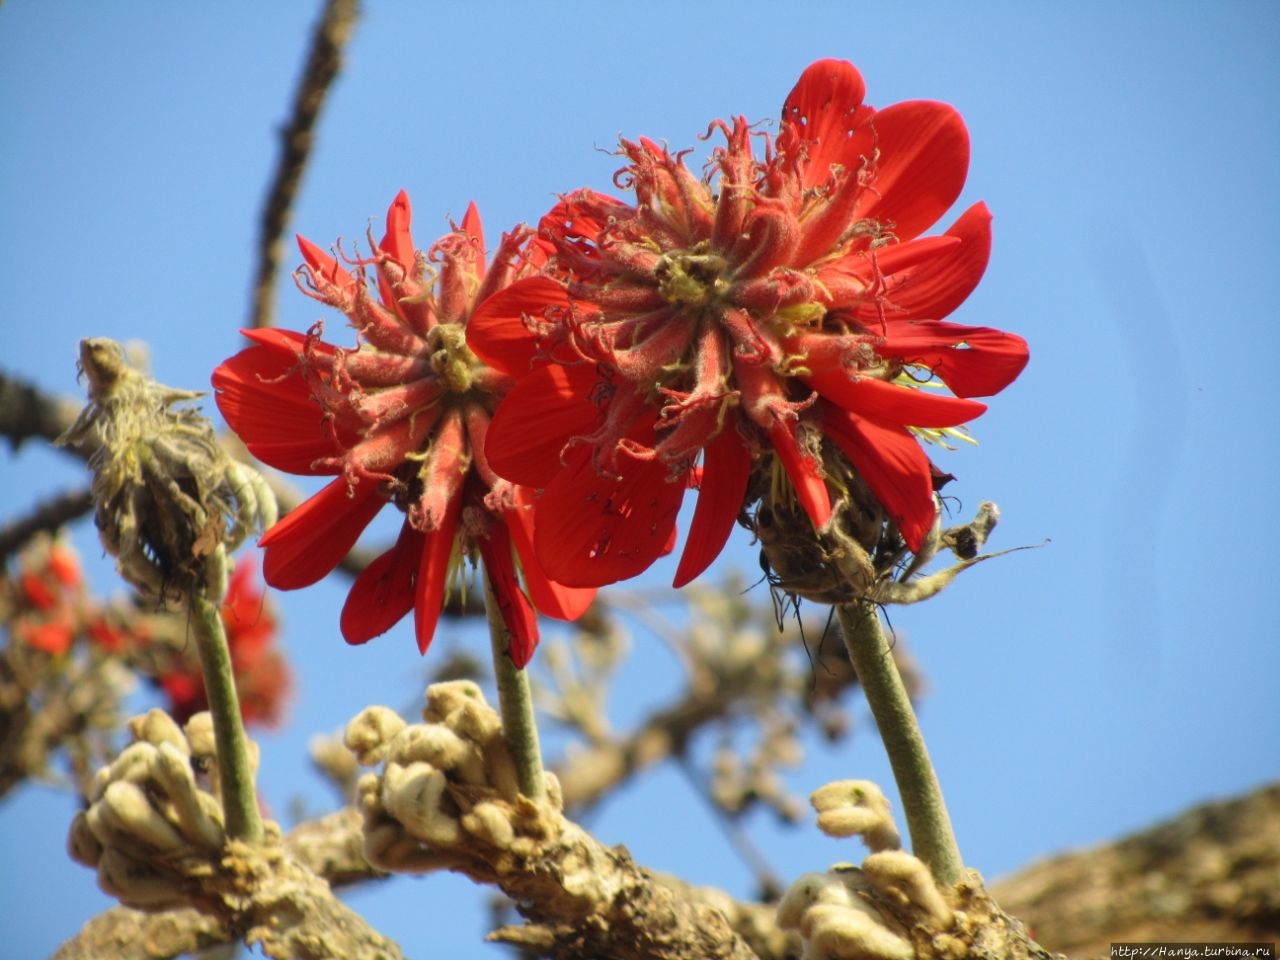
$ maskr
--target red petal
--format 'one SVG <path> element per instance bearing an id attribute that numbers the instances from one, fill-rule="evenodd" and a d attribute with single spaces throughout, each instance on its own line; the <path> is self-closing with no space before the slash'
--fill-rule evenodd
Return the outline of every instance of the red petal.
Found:
<path id="1" fill-rule="evenodd" d="M 348 644 L 362 644 L 387 631 L 409 613 L 414 603 L 414 580 L 424 545 L 424 536 L 405 522 L 395 545 L 368 565 L 357 578 L 343 607 L 340 623 L 344 638 Z"/>
<path id="2" fill-rule="evenodd" d="M 818 278 L 835 292 L 832 307 L 846 310 L 864 322 L 878 324 L 885 318 L 918 318 L 939 319 L 951 313 L 972 293 L 985 272 L 991 249 L 991 215 L 985 204 L 980 202 L 968 209 L 943 236 L 921 237 L 874 251 L 863 251 L 820 269 Z M 863 291 L 869 289 L 881 294 L 875 301 L 868 300 Z M 839 292 L 843 283 L 852 290 L 842 299 Z M 878 275 L 881 285 L 878 291 L 872 289 Z"/>
<path id="3" fill-rule="evenodd" d="M 957 239 L 961 242 L 942 255 L 931 257 L 920 265 L 901 272 L 895 271 L 889 281 L 888 300 L 888 315 L 940 319 L 950 314 L 971 294 L 985 273 L 991 250 L 991 214 L 985 203 L 979 202 L 968 209 L 946 233 L 946 237 Z M 923 238 L 901 246 L 907 246 L 924 242 Z"/>
<path id="4" fill-rule="evenodd" d="M 474 201 L 471 201 L 463 218 L 461 228 L 474 244 L 477 252 L 475 262 L 477 275 L 483 274 L 485 261 L 485 247 L 482 223 L 478 208 Z"/>
<path id="5" fill-rule="evenodd" d="M 552 309 L 569 310 L 570 300 L 563 284 L 548 277 L 538 276 L 519 281 L 491 296 L 478 306 L 466 324 L 468 344 L 476 354 L 500 372 L 519 377 L 528 373 L 533 365 L 537 349 L 536 336 L 525 326 L 524 317 L 540 320 Z"/>
<path id="6" fill-rule="evenodd" d="M 517 669 L 523 669 L 531 658 L 538 642 L 537 617 L 532 605 L 520 588 L 512 558 L 511 545 L 506 525 L 502 523 L 495 523 L 487 537 L 478 538 L 477 542 L 492 589 L 493 598 L 498 606 L 509 635 L 508 653 Z"/>
<path id="7" fill-rule="evenodd" d="M 929 264 L 946 259 L 948 254 L 962 246 L 962 240 L 951 236 L 931 236 L 873 249 L 860 250 L 822 265 L 817 270 L 817 277 L 827 292 L 828 307 L 877 323 L 885 316 L 934 317 L 932 313 L 914 310 L 914 301 L 908 300 L 915 287 L 915 279 Z"/>
<path id="8" fill-rule="evenodd" d="M 296 235 L 296 239 L 305 261 L 320 277 L 343 288 L 351 287 L 357 282 L 349 272 L 323 250 L 310 241 L 300 235 Z"/>
<path id="9" fill-rule="evenodd" d="M 880 355 L 928 367 L 959 397 L 990 396 L 999 392 L 1015 380 L 1028 363 L 1029 353 L 1027 342 L 1017 335 L 986 327 L 971 327 L 943 322 L 923 321 L 890 321 L 887 325 L 888 337 L 874 347 Z"/>
<path id="10" fill-rule="evenodd" d="M 854 219 L 869 218 L 891 227 L 893 233 L 902 241 L 914 238 L 938 220 L 958 198 L 966 179 L 969 159 L 968 132 L 960 115 L 950 105 L 929 101 L 912 101 L 892 105 L 877 112 L 872 122 L 875 148 L 879 153 L 872 189 L 863 190 Z"/>
<path id="11" fill-rule="evenodd" d="M 741 511 L 752 464 L 751 455 L 731 422 L 705 446 L 702 480 L 695 510 L 673 584 L 678 589 L 699 576 L 722 550 Z"/>
<path id="12" fill-rule="evenodd" d="M 831 176 L 833 164 L 850 169 L 849 145 L 851 133 L 865 114 L 858 111 L 865 93 L 865 84 L 860 74 L 850 62 L 824 58 L 805 69 L 783 105 L 783 121 L 797 124 L 802 138 L 810 143 L 807 147 L 809 160 L 804 169 L 804 188 L 826 184 Z"/>
<path id="13" fill-rule="evenodd" d="M 308 334 L 290 330 L 270 327 L 241 329 L 241 333 L 245 338 L 258 345 L 269 347 L 295 359 L 302 354 L 308 339 Z M 333 356 L 334 348 L 330 345 L 318 340 L 312 347 L 326 357 Z"/>
<path id="14" fill-rule="evenodd" d="M 577 619 L 589 607 L 597 592 L 595 588 L 566 587 L 547 577 L 536 557 L 534 546 L 534 532 L 537 508 L 532 491 L 526 487 L 516 487 L 516 509 L 505 511 L 503 515 L 522 567 L 530 598 L 540 613 L 557 619 L 569 621 Z"/>
<path id="15" fill-rule="evenodd" d="M 919 427 L 949 427 L 966 423 L 980 416 L 988 407 L 977 401 L 948 396 L 867 377 L 851 378 L 845 370 L 828 368 L 800 377 L 804 382 L 815 388 L 824 399 L 841 408 L 888 423 Z"/>
<path id="16" fill-rule="evenodd" d="M 600 420 L 599 409 L 587 398 L 600 379 L 594 367 L 584 364 L 570 367 L 554 366 L 540 367 L 519 380 L 499 405 L 485 435 L 485 456 L 494 472 L 514 483 L 541 488 L 562 468 L 561 451 L 572 437 L 591 433 Z"/>
<path id="17" fill-rule="evenodd" d="M 876 498 L 895 521 L 912 551 L 919 549 L 936 516 L 931 470 L 928 458 L 913 435 L 901 427 L 882 424 L 824 404 L 823 423 L 825 431 L 843 451 Z"/>
<path id="18" fill-rule="evenodd" d="M 333 570 L 349 551 L 365 528 L 386 502 L 378 493 L 376 485 L 369 483 L 359 484 L 351 495 L 346 479 L 339 477 L 291 512 L 268 531 L 259 543 L 265 550 L 263 570 L 267 583 L 279 589 L 296 589 L 316 582 Z"/>
<path id="19" fill-rule="evenodd" d="M 454 497 L 449 502 L 446 514 L 435 531 L 424 534 L 424 543 L 415 585 L 414 617 L 416 638 L 419 651 L 424 655 L 430 643 L 441 612 L 449 575 L 450 562 L 455 552 L 462 497 Z"/>
<path id="20" fill-rule="evenodd" d="M 396 196 L 388 210 L 386 221 L 386 232 L 379 245 L 382 252 L 387 254 L 401 266 L 406 273 L 412 273 L 416 258 L 411 231 L 411 207 L 407 193 L 402 189 Z M 380 300 L 399 317 L 404 318 L 404 310 L 398 303 L 398 298 L 383 270 L 379 268 L 377 275 Z"/>
<path id="21" fill-rule="evenodd" d="M 668 466 L 657 459 L 635 460 L 623 451 L 618 457 L 621 478 L 597 476 L 593 466 L 593 450 L 579 444 L 570 452 L 567 465 L 555 475 L 540 498 L 534 544 L 547 575 L 567 586 L 601 586 L 634 576 L 669 550 L 686 484 L 670 479 Z M 652 435 L 634 438 L 647 447 L 652 445 Z"/>
<path id="22" fill-rule="evenodd" d="M 813 456 L 801 450 L 795 434 L 795 422 L 779 419 L 768 430 L 772 445 L 790 480 L 800 503 L 810 518 L 815 528 L 821 528 L 829 521 L 832 513 L 829 491 L 826 486 L 821 467 Z"/>
<path id="23" fill-rule="evenodd" d="M 254 456 L 273 467 L 294 474 L 333 473 L 332 469 L 316 470 L 311 465 L 319 459 L 333 456 L 341 451 L 323 424 L 322 411 L 312 399 L 310 388 L 301 375 L 293 371 L 298 357 L 275 346 L 254 346 L 243 351 L 216 367 L 212 378 L 217 406 L 230 427 L 245 443 Z"/>
<path id="24" fill-rule="evenodd" d="M 391 256 L 408 272 L 412 272 L 416 258 L 415 248 L 411 233 L 411 208 L 409 198 L 406 191 L 400 190 L 388 210 L 386 221 L 386 233 L 380 244 L 381 249 Z M 384 296 L 384 301 L 388 303 L 393 302 Z"/>

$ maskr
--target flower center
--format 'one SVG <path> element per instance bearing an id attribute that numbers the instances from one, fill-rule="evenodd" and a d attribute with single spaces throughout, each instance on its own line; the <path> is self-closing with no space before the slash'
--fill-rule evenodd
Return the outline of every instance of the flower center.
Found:
<path id="1" fill-rule="evenodd" d="M 432 369 L 451 394 L 465 394 L 473 385 L 475 367 L 479 367 L 479 360 L 467 345 L 465 339 L 465 329 L 461 324 L 439 323 L 427 333 L 427 340 L 430 351 L 430 362 Z"/>
<path id="2" fill-rule="evenodd" d="M 660 293 L 669 303 L 693 307 L 704 307 L 720 296 L 730 287 L 723 274 L 728 263 L 720 254 L 699 252 L 696 246 L 693 251 L 684 251 L 662 254 L 654 270 Z"/>

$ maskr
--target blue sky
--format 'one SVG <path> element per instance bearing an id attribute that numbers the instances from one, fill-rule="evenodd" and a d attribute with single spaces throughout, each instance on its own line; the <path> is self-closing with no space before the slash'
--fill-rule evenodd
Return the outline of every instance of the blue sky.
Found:
<path id="1" fill-rule="evenodd" d="M 619 133 L 694 147 L 712 117 L 772 118 L 804 65 L 825 55 L 850 59 L 864 72 L 872 105 L 925 97 L 958 106 L 974 140 L 970 180 L 955 212 L 981 198 L 995 211 L 995 252 L 984 282 L 954 319 L 1016 331 L 1031 342 L 1031 366 L 974 427 L 982 446 L 944 456 L 966 510 L 994 498 L 1005 515 L 992 547 L 1051 542 L 971 570 L 938 600 L 893 614 L 931 681 L 920 712 L 967 862 L 991 878 L 1061 849 L 1107 840 L 1198 803 L 1280 777 L 1280 649 L 1267 541 L 1275 522 L 1277 380 L 1263 362 L 1278 356 L 1280 143 L 1280 8 L 1271 3 L 982 4 L 416 4 L 372 1 L 367 6 L 321 128 L 291 227 L 320 243 L 360 236 L 402 186 L 412 194 L 418 238 L 438 235 L 476 199 L 491 234 L 540 214 L 560 192 L 586 185 L 609 190 Z M 314 14 L 311 4 L 105 4 L 9 0 L 0 10 L 0 230 L 9 280 L 0 290 L 5 366 L 52 391 L 75 394 L 75 344 L 88 335 L 147 341 L 158 380 L 194 388 L 242 344 L 259 208 Z M 298 795 L 318 810 L 331 803 L 303 758 L 309 735 L 336 729 L 369 702 L 411 706 L 424 671 L 405 625 L 362 649 L 346 648 L 335 631 L 343 583 L 278 597 L 299 685 L 289 728 L 264 740 L 263 795 L 280 812 Z M 6 934 L 17 956 L 44 956 L 108 901 L 62 851 L 71 798 L 32 786 L 0 803 L 0 915 L 20 919 Z M 663 770 L 612 800 L 589 824 L 604 842 L 625 842 L 641 863 L 745 894 L 748 876 L 682 779 Z M 501 957 L 484 943 L 482 896 L 462 878 L 400 879 L 359 893 L 353 902 L 413 956 Z M 66 457 L 28 448 L 2 457 L 0 491 L 6 517 L 81 476 Z M 862 707 L 860 734 L 837 751 L 816 747 L 789 783 L 801 795 L 838 776 L 892 781 Z M 748 823 L 775 870 L 787 877 L 861 854 L 811 829 L 779 830 L 762 818 Z M 632 710 L 670 695 L 671 664 L 657 640 L 637 630 L 624 693 Z M 283 280 L 278 323 L 302 330 L 323 313 Z M 715 573 L 756 570 L 754 551 L 739 531 Z M 437 642 L 481 648 L 479 638 L 450 626 Z M 99 590 L 115 589 L 107 562 L 90 569 Z M 76 543 L 96 561 L 92 531 L 79 529 Z M 670 582 L 672 563 L 644 583 Z"/>

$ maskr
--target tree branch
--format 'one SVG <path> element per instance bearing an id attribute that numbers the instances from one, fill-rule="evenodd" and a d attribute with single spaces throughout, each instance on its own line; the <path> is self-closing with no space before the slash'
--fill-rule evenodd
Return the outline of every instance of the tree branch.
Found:
<path id="1" fill-rule="evenodd" d="M 692 957 L 756 960 L 756 955 L 732 929 L 723 913 L 701 901 L 682 898 L 641 869 L 623 848 L 607 848 L 562 815 L 558 783 L 548 775 L 545 799 L 537 803 L 521 792 L 516 765 L 502 733 L 501 720 L 470 680 L 430 686 L 423 724 L 407 725 L 389 708 L 369 707 L 347 726 L 346 740 L 363 766 L 380 766 L 378 773 L 360 779 L 359 802 L 364 817 L 365 849 L 371 861 L 392 872 L 420 872 L 447 869 L 502 890 L 531 924 L 496 932 L 492 938 L 528 946 L 551 958 L 607 956 L 623 960 L 662 960 Z"/>
<path id="2" fill-rule="evenodd" d="M 333 82 L 341 69 L 343 51 L 352 34 L 358 11 L 357 0 L 327 0 L 313 34 L 308 60 L 295 95 L 290 121 L 281 134 L 282 149 L 263 210 L 259 243 L 259 265 L 252 295 L 251 326 L 259 328 L 272 326 L 274 322 L 274 286 L 283 252 L 283 234 L 313 145 L 315 126 Z"/>

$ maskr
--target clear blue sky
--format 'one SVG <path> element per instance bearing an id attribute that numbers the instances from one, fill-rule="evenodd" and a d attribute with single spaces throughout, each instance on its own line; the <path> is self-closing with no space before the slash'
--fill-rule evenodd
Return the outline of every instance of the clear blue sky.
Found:
<path id="1" fill-rule="evenodd" d="M 359 236 L 402 186 L 412 194 L 418 238 L 434 237 L 475 198 L 491 234 L 542 212 L 559 192 L 586 185 L 609 190 L 616 135 L 644 135 L 691 147 L 713 117 L 773 118 L 802 67 L 821 56 L 849 58 L 864 72 L 872 105 L 923 97 L 955 103 L 971 126 L 974 160 L 962 207 L 983 198 L 995 212 L 995 250 L 987 278 L 954 319 L 1017 331 L 1031 342 L 1031 366 L 975 426 L 982 446 L 945 456 L 966 509 L 993 498 L 1005 513 L 993 547 L 1052 542 L 972 570 L 938 601 L 893 613 L 931 681 L 921 714 L 967 861 L 991 878 L 1061 849 L 1104 841 L 1200 802 L 1280 777 L 1280 632 L 1268 541 L 1278 519 L 1276 438 L 1280 225 L 1280 6 L 1258 3 L 896 4 L 416 4 L 370 0 L 325 117 L 292 226 L 321 244 Z M 56 392 L 75 393 L 75 343 L 86 334 L 147 341 L 159 380 L 200 388 L 216 363 L 240 348 L 261 199 L 314 14 L 311 4 L 10 1 L 0 9 L 0 238 L 8 280 L 0 290 L 5 366 Z M 277 812 L 299 795 L 317 810 L 331 803 L 303 758 L 309 735 L 338 728 L 368 702 L 412 706 L 424 673 L 406 625 L 362 649 L 345 648 L 336 631 L 343 584 L 278 597 L 299 685 L 289 728 L 264 742 L 263 793 Z M 71 798 L 31 786 L 0 804 L 0 911 L 13 957 L 43 956 L 108 901 L 62 851 Z M 590 823 L 602 841 L 625 842 L 642 863 L 745 894 L 747 875 L 684 782 L 665 771 L 617 796 Z M 483 900 L 468 881 L 447 875 L 397 881 L 360 893 L 355 904 L 413 956 L 502 957 L 482 942 Z M 786 877 L 862 854 L 809 828 L 781 831 L 762 818 L 749 823 L 775 869 Z M 32 448 L 0 466 L 5 517 L 80 478 L 70 460 Z M 817 747 L 789 782 L 801 795 L 837 776 L 891 780 L 869 722 L 839 753 Z M 669 696 L 670 662 L 657 640 L 638 632 L 626 684 L 637 705 Z M 282 281 L 279 323 L 302 330 L 323 313 Z M 754 551 L 740 531 L 719 570 L 755 571 Z M 94 586 L 113 590 L 109 564 L 93 564 Z M 448 627 L 437 643 L 479 643 Z M 91 531 L 76 541 L 96 558 Z"/>

